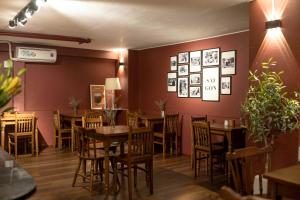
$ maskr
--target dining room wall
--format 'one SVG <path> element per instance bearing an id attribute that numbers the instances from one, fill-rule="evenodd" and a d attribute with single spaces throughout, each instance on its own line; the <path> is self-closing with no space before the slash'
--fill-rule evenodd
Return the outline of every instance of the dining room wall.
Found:
<path id="1" fill-rule="evenodd" d="M 190 154 L 191 147 L 190 132 L 190 115 L 208 115 L 209 120 L 214 120 L 223 124 L 224 119 L 232 119 L 239 120 L 241 112 L 240 107 L 245 97 L 247 89 L 248 83 L 247 77 L 249 68 L 249 31 L 235 33 L 196 41 L 147 49 L 136 51 L 129 51 L 129 60 L 135 60 L 128 64 L 133 73 L 137 74 L 138 78 L 133 86 L 135 98 L 129 100 L 129 109 L 140 110 L 148 114 L 160 114 L 159 108 L 154 102 L 161 99 L 167 101 L 166 109 L 168 113 L 172 113 L 179 112 L 183 117 L 183 154 Z M 167 74 L 170 70 L 170 56 L 176 55 L 180 52 L 192 51 L 213 48 L 220 47 L 222 51 L 237 50 L 237 62 L 236 75 L 232 76 L 232 95 L 220 95 L 220 102 L 205 102 L 200 98 L 178 98 L 176 92 L 171 93 L 167 91 Z M 133 54 L 135 59 L 131 58 L 131 53 Z"/>
<path id="2" fill-rule="evenodd" d="M 116 53 L 112 52 L 70 48 L 58 47 L 47 47 L 57 49 L 58 55 L 58 60 L 54 63 L 32 63 L 14 62 L 14 70 L 16 73 L 19 68 L 26 67 L 26 72 L 22 81 L 22 89 L 21 93 L 15 96 L 12 103 L 16 111 L 21 111 L 36 112 L 38 119 L 38 126 L 40 135 L 47 145 L 53 145 L 53 111 L 58 109 L 63 113 L 71 114 L 72 110 L 69 104 L 70 96 L 80 100 L 79 112 L 82 112 L 87 109 L 90 109 L 90 98 L 89 85 L 94 84 L 105 85 L 105 78 L 116 76 L 116 68 L 118 56 Z M 6 46 L 0 45 L 0 58 L 5 59 L 9 57 Z M 125 106 L 128 99 L 123 99 Z"/>
<path id="3" fill-rule="evenodd" d="M 299 13 L 300 5 L 300 1 L 296 0 L 285 0 L 275 1 L 274 8 L 272 5 L 272 1 L 258 0 L 250 2 L 250 31 L 249 35 L 250 43 L 250 48 L 249 52 L 250 58 L 250 69 L 254 70 L 259 68 L 261 62 L 270 58 L 271 56 L 278 64 L 272 68 L 276 71 L 284 71 L 282 79 L 287 87 L 286 88 L 287 92 L 299 91 L 300 85 L 299 76 L 300 78 L 300 69 L 299 65 L 300 59 L 300 39 L 299 35 L 300 25 Z M 298 147 L 300 144 L 299 130 L 289 134 L 279 135 L 275 142 L 275 150 L 273 154 L 272 164 L 272 168 L 279 168 L 293 164 L 298 163 Z M 280 19 L 282 23 L 282 28 L 273 29 L 267 30 L 265 27 L 265 23 L 269 18 L 270 20 L 275 13 L 276 19 Z"/>

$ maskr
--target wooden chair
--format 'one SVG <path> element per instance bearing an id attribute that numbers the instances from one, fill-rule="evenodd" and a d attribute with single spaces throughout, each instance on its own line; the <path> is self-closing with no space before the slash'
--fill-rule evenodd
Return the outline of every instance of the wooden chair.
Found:
<path id="1" fill-rule="evenodd" d="M 32 155 L 34 155 L 34 149 L 35 145 L 39 145 L 34 143 L 35 139 L 36 123 L 35 113 L 16 113 L 15 116 L 15 129 L 14 133 L 10 133 L 8 134 L 9 150 L 9 154 L 11 154 L 11 147 L 14 146 L 14 152 L 16 160 L 18 157 L 18 144 L 20 139 L 24 139 L 25 140 L 30 139 Z M 26 145 L 25 147 L 25 153 L 27 150 Z"/>
<path id="2" fill-rule="evenodd" d="M 103 172 L 103 167 L 104 155 L 103 151 L 97 148 L 96 145 L 97 141 L 95 138 L 95 130 L 93 129 L 87 129 L 80 127 L 75 126 L 77 127 L 74 127 L 75 134 L 78 135 L 79 140 L 78 155 L 79 160 L 78 165 L 76 169 L 72 185 L 74 187 L 76 183 L 77 177 L 78 176 L 84 177 L 83 178 L 83 180 L 89 180 L 89 184 L 88 189 L 91 193 L 95 180 L 103 180 L 102 176 Z M 87 164 L 85 163 L 90 162 L 90 169 L 88 173 L 86 170 Z M 82 168 L 82 172 L 80 172 L 81 167 Z M 81 186 L 85 187 L 85 184 Z"/>
<path id="3" fill-rule="evenodd" d="M 132 127 L 133 128 L 138 128 L 140 123 L 139 116 L 140 115 L 136 112 L 131 112 L 127 111 L 126 116 L 127 125 Z"/>
<path id="4" fill-rule="evenodd" d="M 273 151 L 273 147 L 269 146 L 261 148 L 254 146 L 250 146 L 248 147 L 236 150 L 233 152 L 229 152 L 225 155 L 228 161 L 229 173 L 230 173 L 233 180 L 234 189 L 238 192 L 242 194 L 252 194 L 253 192 L 253 182 L 254 178 L 253 167 L 253 160 L 256 158 L 261 158 L 258 156 L 265 156 Z M 259 175 L 260 189 L 260 194 L 262 194 L 262 179 L 261 175 Z"/>
<path id="5" fill-rule="evenodd" d="M 129 200 L 133 199 L 132 198 L 132 175 L 131 169 L 134 168 L 134 188 L 137 184 L 137 169 L 139 169 L 146 172 L 146 180 L 147 184 L 150 188 L 150 194 L 153 194 L 153 133 L 151 129 L 147 128 L 143 128 L 133 129 L 130 127 L 128 138 L 128 152 L 117 157 L 116 158 L 117 163 L 121 163 L 121 166 L 126 165 L 127 167 L 128 175 L 127 173 L 128 179 L 128 190 Z M 117 164 L 114 167 L 114 172 L 124 169 L 117 169 Z M 140 164 L 145 164 L 144 168 L 141 167 Z"/>
<path id="6" fill-rule="evenodd" d="M 195 122 L 203 121 L 207 121 L 207 115 L 203 115 L 205 116 L 191 116 L 191 122 L 190 126 L 191 134 L 191 165 L 193 169 L 194 167 L 194 153 L 193 138 L 193 130 L 192 123 Z"/>
<path id="7" fill-rule="evenodd" d="M 230 188 L 226 186 L 222 186 L 222 188 L 221 188 L 219 193 L 222 199 L 227 200 L 267 200 L 267 199 L 255 196 L 244 196 L 244 197 L 242 196 L 238 193 L 237 193 Z"/>
<path id="8" fill-rule="evenodd" d="M 72 137 L 72 131 L 71 124 L 66 124 L 64 118 L 65 118 L 64 115 L 61 115 L 58 109 L 56 112 L 55 110 L 53 114 L 54 120 L 54 148 L 56 148 L 56 146 L 60 149 L 62 149 L 62 145 L 63 141 L 67 140 L 69 144 L 69 147 L 71 147 Z"/>
<path id="9" fill-rule="evenodd" d="M 209 163 L 210 169 L 210 181 L 212 184 L 213 180 L 213 164 L 214 166 L 213 158 L 218 158 L 222 159 L 223 156 L 225 152 L 224 151 L 224 146 L 214 145 L 212 142 L 210 130 L 210 122 L 201 121 L 199 122 L 193 122 L 192 125 L 193 134 L 194 158 L 194 175 L 196 179 L 198 172 L 198 164 L 200 170 L 200 163 L 202 159 L 206 159 L 207 163 Z M 208 164 L 207 167 L 208 169 Z"/>
<path id="10" fill-rule="evenodd" d="M 163 159 L 165 159 L 166 150 L 168 143 L 170 147 L 170 151 L 173 151 L 173 145 L 175 145 L 176 156 L 180 153 L 181 153 L 182 146 L 181 129 L 179 121 L 179 113 L 175 114 L 165 114 L 164 118 L 163 127 L 163 131 L 161 132 L 154 132 L 154 144 L 162 145 L 163 147 Z"/>

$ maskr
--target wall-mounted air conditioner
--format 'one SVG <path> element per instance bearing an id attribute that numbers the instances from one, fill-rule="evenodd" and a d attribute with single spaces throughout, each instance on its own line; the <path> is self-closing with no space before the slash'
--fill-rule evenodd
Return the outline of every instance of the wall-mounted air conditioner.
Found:
<path id="1" fill-rule="evenodd" d="M 16 60 L 22 61 L 25 62 L 39 62 L 52 63 L 56 62 L 57 56 L 57 51 L 54 49 L 39 48 L 29 47 L 16 47 Z"/>

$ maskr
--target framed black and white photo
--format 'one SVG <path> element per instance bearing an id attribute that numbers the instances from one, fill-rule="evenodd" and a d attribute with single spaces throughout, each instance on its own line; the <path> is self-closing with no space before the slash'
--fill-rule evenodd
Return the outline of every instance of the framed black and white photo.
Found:
<path id="1" fill-rule="evenodd" d="M 167 91 L 170 92 L 176 92 L 177 90 L 177 73 L 171 72 L 169 74 L 168 72 L 167 85 Z"/>
<path id="2" fill-rule="evenodd" d="M 191 74 L 189 75 L 190 85 L 200 85 L 201 83 L 201 74 L 199 73 L 195 74 Z"/>
<path id="3" fill-rule="evenodd" d="M 201 96 L 201 87 L 199 86 L 196 87 L 194 86 L 190 87 L 189 88 L 190 92 L 189 96 L 192 98 L 200 98 Z"/>
<path id="4" fill-rule="evenodd" d="M 172 71 L 176 71 L 177 69 L 177 56 L 173 56 L 171 57 L 170 58 L 170 70 Z"/>
<path id="5" fill-rule="evenodd" d="M 187 76 L 189 72 L 188 69 L 188 65 L 179 65 L 178 68 L 178 76 Z"/>
<path id="6" fill-rule="evenodd" d="M 188 83 L 188 77 L 179 77 L 178 80 L 178 87 L 177 91 L 178 97 L 188 97 L 189 93 L 188 95 L 189 91 L 188 86 L 189 81 Z"/>
<path id="7" fill-rule="evenodd" d="M 194 52 L 190 52 L 190 72 L 200 72 L 201 70 L 201 51 L 192 51 Z"/>
<path id="8" fill-rule="evenodd" d="M 221 77 L 221 94 L 224 95 L 230 95 L 231 93 L 231 77 L 227 76 L 229 77 Z"/>
<path id="9" fill-rule="evenodd" d="M 202 57 L 203 67 L 212 66 L 216 66 L 220 65 L 220 48 L 214 48 L 212 49 L 203 50 L 202 53 Z"/>
<path id="10" fill-rule="evenodd" d="M 220 91 L 220 68 L 218 67 L 210 67 L 208 68 L 203 68 L 202 71 L 202 97 L 203 101 L 219 101 Z"/>
<path id="11" fill-rule="evenodd" d="M 236 74 L 236 51 L 234 50 L 230 51 L 226 51 L 221 53 L 221 74 L 224 75 L 232 75 Z"/>
<path id="12" fill-rule="evenodd" d="M 183 53 L 178 53 L 178 63 L 180 64 L 184 64 L 189 62 L 189 52 L 181 52 Z"/>

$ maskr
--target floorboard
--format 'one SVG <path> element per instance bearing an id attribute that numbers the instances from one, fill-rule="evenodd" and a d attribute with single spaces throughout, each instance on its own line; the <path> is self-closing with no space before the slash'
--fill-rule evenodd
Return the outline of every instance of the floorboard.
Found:
<path id="1" fill-rule="evenodd" d="M 81 187 L 73 187 L 71 186 L 76 166 L 78 161 L 75 153 L 68 151 L 59 151 L 52 148 L 48 148 L 41 152 L 40 157 L 28 157 L 19 159 L 18 163 L 22 165 L 34 178 L 37 184 L 37 191 L 29 198 L 32 200 L 80 200 L 107 199 L 120 200 L 127 199 L 127 178 L 121 178 L 121 190 L 117 196 L 112 195 L 106 196 L 103 193 L 103 184 L 96 185 L 93 194 Z M 138 174 L 138 186 L 134 193 L 133 198 L 137 200 L 207 200 L 211 199 L 218 200 L 219 198 L 217 192 L 221 185 L 225 184 L 225 177 L 220 173 L 214 177 L 214 184 L 211 185 L 205 171 L 201 172 L 203 174 L 195 180 L 193 176 L 193 171 L 190 166 L 190 162 L 189 157 L 183 156 L 167 158 L 166 160 L 163 160 L 161 155 L 156 155 L 154 161 L 154 194 L 150 195 L 145 183 L 145 174 Z M 78 178 L 78 184 L 82 180 Z"/>

